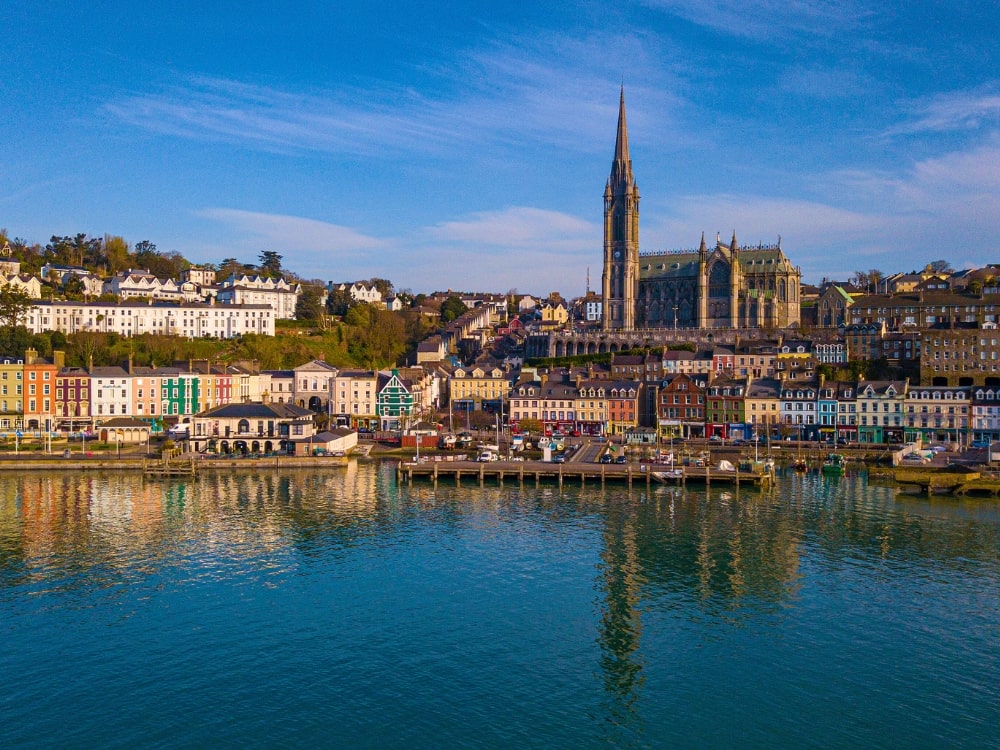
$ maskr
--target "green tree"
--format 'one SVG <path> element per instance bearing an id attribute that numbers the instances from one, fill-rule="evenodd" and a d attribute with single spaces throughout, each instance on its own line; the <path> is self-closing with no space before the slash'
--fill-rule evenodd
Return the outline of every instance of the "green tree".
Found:
<path id="1" fill-rule="evenodd" d="M 361 303 L 352 306 L 344 317 L 344 321 L 347 325 L 362 328 L 369 328 L 372 318 L 372 307 L 367 303 Z"/>
<path id="2" fill-rule="evenodd" d="M 544 428 L 542 422 L 537 419 L 529 418 L 519 420 L 519 428 L 521 432 L 536 435 L 542 435 Z"/>
<path id="3" fill-rule="evenodd" d="M 176 278 L 191 265 L 189 261 L 176 251 L 165 253 L 159 252 L 155 244 L 147 240 L 143 240 L 136 244 L 134 253 L 132 257 L 134 263 L 133 267 L 147 270 L 159 278 Z"/>
<path id="4" fill-rule="evenodd" d="M 866 378 L 867 360 L 850 360 L 845 368 L 848 382 Z"/>
<path id="5" fill-rule="evenodd" d="M 282 267 L 283 256 L 274 251 L 267 250 L 260 253 L 259 257 L 260 265 L 259 269 L 261 274 L 265 276 L 276 277 L 281 277 L 283 272 Z"/>
<path id="6" fill-rule="evenodd" d="M 949 261 L 945 260 L 936 260 L 927 264 L 925 270 L 932 273 L 941 273 L 939 274 L 949 273 L 952 271 L 952 267 Z"/>
<path id="7" fill-rule="evenodd" d="M 377 278 L 372 278 L 369 283 L 377 289 L 381 295 L 383 300 L 384 300 L 391 296 L 393 292 L 393 283 L 387 279 Z"/>
<path id="8" fill-rule="evenodd" d="M 468 309 L 458 296 L 452 295 L 447 298 L 441 305 L 441 318 L 444 323 L 449 323 L 461 316 Z"/>
<path id="9" fill-rule="evenodd" d="M 347 289 L 334 289 L 328 293 L 326 307 L 329 314 L 342 317 L 346 315 L 349 309 L 354 306 L 356 302 Z"/>
<path id="10" fill-rule="evenodd" d="M 297 302 L 296 309 L 296 319 L 301 320 L 319 320 L 322 316 L 324 311 L 321 303 L 319 294 L 314 290 L 310 288 L 305 288 L 301 293 Z"/>
<path id="11" fill-rule="evenodd" d="M 72 275 L 66 282 L 63 288 L 64 297 L 68 300 L 82 300 L 84 296 L 85 286 L 80 276 Z"/>
<path id="12" fill-rule="evenodd" d="M 32 301 L 29 295 L 21 288 L 6 284 L 0 288 L 0 324 L 6 327 L 15 328 L 22 324 L 27 318 L 32 306 Z"/>
<path id="13" fill-rule="evenodd" d="M 103 243 L 105 259 L 108 272 L 113 275 L 120 271 L 128 268 L 131 256 L 128 243 L 121 236 L 105 234 Z"/>
<path id="14" fill-rule="evenodd" d="M 84 233 L 79 233 L 73 236 L 52 236 L 49 243 L 45 248 L 44 257 L 46 261 L 62 265 L 85 266 L 93 266 L 102 265 L 104 260 L 103 243 L 100 238 L 90 238 Z"/>
<path id="15" fill-rule="evenodd" d="M 0 356 L 15 357 L 19 357 L 23 356 L 25 350 L 31 346 L 32 336 L 25 326 L 12 327 L 4 326 L 0 326 Z"/>
<path id="16" fill-rule="evenodd" d="M 33 275 L 40 275 L 41 269 L 44 263 L 43 257 L 44 249 L 40 244 L 30 244 L 23 238 L 15 237 L 10 243 L 13 256 L 21 263 L 21 272 Z"/>

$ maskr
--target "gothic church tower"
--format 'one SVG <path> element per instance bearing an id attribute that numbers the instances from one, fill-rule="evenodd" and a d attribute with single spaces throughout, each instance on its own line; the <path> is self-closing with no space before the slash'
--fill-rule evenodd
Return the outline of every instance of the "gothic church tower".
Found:
<path id="1" fill-rule="evenodd" d="M 604 330 L 622 329 L 629 330 L 635 328 L 639 279 L 639 192 L 633 176 L 628 141 L 623 87 L 622 87 L 614 158 L 604 194 L 604 262 L 602 280 L 602 326 Z"/>

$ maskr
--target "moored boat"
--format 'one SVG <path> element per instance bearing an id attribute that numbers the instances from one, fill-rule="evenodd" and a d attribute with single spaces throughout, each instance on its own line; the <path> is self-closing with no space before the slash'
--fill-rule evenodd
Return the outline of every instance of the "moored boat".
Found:
<path id="1" fill-rule="evenodd" d="M 840 476 L 844 474 L 845 468 L 845 460 L 842 454 L 830 453 L 826 459 L 822 467 L 822 473 L 831 476 Z"/>

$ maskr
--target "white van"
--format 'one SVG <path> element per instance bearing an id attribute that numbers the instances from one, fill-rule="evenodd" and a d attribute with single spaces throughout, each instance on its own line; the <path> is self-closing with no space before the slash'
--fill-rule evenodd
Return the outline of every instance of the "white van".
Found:
<path id="1" fill-rule="evenodd" d="M 187 439 L 190 435 L 191 427 L 191 423 L 185 420 L 180 422 L 166 431 L 169 438 L 176 439 Z"/>

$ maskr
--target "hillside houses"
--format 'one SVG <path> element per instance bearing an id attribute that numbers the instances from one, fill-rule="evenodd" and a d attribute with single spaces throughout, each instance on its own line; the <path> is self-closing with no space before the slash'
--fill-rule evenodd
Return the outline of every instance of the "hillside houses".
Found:
<path id="1" fill-rule="evenodd" d="M 274 312 L 275 319 L 295 320 L 298 299 L 302 292 L 301 284 L 289 282 L 282 278 L 275 278 L 256 275 L 239 275 L 233 274 L 220 285 L 216 294 L 216 300 L 222 305 L 268 305 Z"/>

